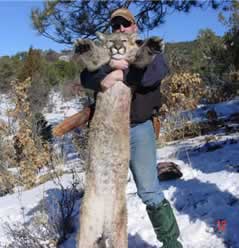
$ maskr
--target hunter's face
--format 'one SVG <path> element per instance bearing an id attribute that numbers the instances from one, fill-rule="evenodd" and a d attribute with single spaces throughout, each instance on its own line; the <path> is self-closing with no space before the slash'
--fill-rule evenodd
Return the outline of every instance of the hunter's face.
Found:
<path id="1" fill-rule="evenodd" d="M 111 25 L 112 29 L 112 33 L 113 32 L 130 33 L 137 32 L 137 26 L 136 24 L 129 21 L 122 17 L 115 17 L 112 21 Z"/>

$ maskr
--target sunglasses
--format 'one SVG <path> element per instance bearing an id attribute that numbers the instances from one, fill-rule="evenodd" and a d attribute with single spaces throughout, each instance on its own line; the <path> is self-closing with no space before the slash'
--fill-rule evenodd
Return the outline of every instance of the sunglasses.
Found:
<path id="1" fill-rule="evenodd" d="M 131 26 L 132 24 L 133 23 L 125 19 L 120 19 L 122 20 L 112 23 L 111 28 L 112 26 L 112 30 L 116 30 L 120 29 L 121 25 L 126 28 Z"/>

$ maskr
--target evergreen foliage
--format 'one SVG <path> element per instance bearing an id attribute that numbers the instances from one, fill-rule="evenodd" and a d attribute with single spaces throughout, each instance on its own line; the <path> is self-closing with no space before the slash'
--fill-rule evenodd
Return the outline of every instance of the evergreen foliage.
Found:
<path id="1" fill-rule="evenodd" d="M 232 3 L 229 8 L 229 16 L 226 18 L 221 12 L 220 17 L 220 19 L 223 24 L 227 27 L 228 31 L 225 36 L 224 38 L 226 46 L 226 48 L 228 52 L 228 56 L 230 60 L 230 63 L 234 65 L 235 70 L 239 71 L 239 58 L 238 53 L 239 55 L 239 2 L 235 0 L 233 0 Z"/>
<path id="2" fill-rule="evenodd" d="M 227 69 L 228 65 L 226 58 L 226 53 L 224 47 L 224 43 L 223 39 L 217 36 L 213 31 L 209 29 L 205 29 L 200 31 L 198 35 L 197 42 L 197 49 L 193 53 L 193 70 L 200 73 L 203 77 L 204 81 L 211 85 L 219 82 L 223 74 Z"/>
<path id="3" fill-rule="evenodd" d="M 8 56 L 0 57 L 0 86 L 1 92 L 5 92 L 11 90 L 11 80 L 18 79 L 19 81 L 23 81 L 30 76 L 32 82 L 29 91 L 30 104 L 30 108 L 32 112 L 40 112 L 47 102 L 48 96 L 49 91 L 55 86 L 59 85 L 63 85 L 66 81 L 70 81 L 75 79 L 79 77 L 81 66 L 71 61 L 69 62 L 59 60 L 60 54 L 53 51 L 44 52 L 38 49 L 35 49 L 31 47 L 28 52 L 17 53 L 17 54 L 11 57 Z"/>
<path id="4" fill-rule="evenodd" d="M 77 1 L 54 0 L 56 1 L 46 1 L 43 10 L 39 9 L 34 9 L 32 12 L 32 17 L 33 25 L 40 34 L 59 43 L 72 44 L 74 40 L 80 37 L 82 38 L 95 37 L 95 32 L 98 31 L 103 32 L 109 31 L 109 21 L 111 13 L 116 9 L 122 7 L 134 9 L 134 13 L 140 31 L 152 30 L 162 23 L 164 23 L 166 15 L 175 11 L 189 12 L 193 7 L 204 8 L 202 7 L 220 8 L 224 10 L 228 9 L 229 2 L 224 0 L 213 0 L 209 1 L 193 0 L 187 1 L 189 0 L 166 0 L 156 1 L 152 0 L 143 2 L 141 1 L 118 0 L 112 1 L 109 0 L 99 1 L 90 0 L 86 1 L 75 0 Z"/>
<path id="5" fill-rule="evenodd" d="M 11 87 L 11 86 L 10 82 L 15 78 L 19 68 L 21 67 L 21 63 L 19 59 L 15 56 L 13 57 L 5 56 L 0 58 L 0 86 L 1 92 L 8 92 Z"/>
<path id="6" fill-rule="evenodd" d="M 146 28 L 151 29 L 157 26 L 156 22 L 163 22 L 167 11 L 159 14 L 159 7 L 163 10 L 167 7 L 167 10 L 188 11 L 193 7 L 201 7 L 208 5 L 214 8 L 219 7 L 223 10 L 227 11 L 228 15 L 220 14 L 220 19 L 223 25 L 227 26 L 227 33 L 222 37 L 218 37 L 211 29 L 200 30 L 196 40 L 188 42 L 166 43 L 166 52 L 172 73 L 199 73 L 201 78 L 206 86 L 218 92 L 224 91 L 226 85 L 227 96 L 231 94 L 230 89 L 236 94 L 238 89 L 239 67 L 239 8 L 239 4 L 236 0 L 228 1 L 185 1 L 147 1 L 144 5 L 144 10 L 140 8 L 143 5 L 135 1 L 65 1 L 55 0 L 57 1 L 47 1 L 43 10 L 33 10 L 35 28 L 41 30 L 43 35 L 47 36 L 52 35 L 49 30 L 54 30 L 54 24 L 58 27 L 58 32 L 54 37 L 55 41 L 71 44 L 72 40 L 80 36 L 84 37 L 93 37 L 95 30 L 106 31 L 110 13 L 114 9 L 118 7 L 135 7 L 137 22 L 142 31 Z M 28 52 L 20 52 L 11 57 L 8 56 L 0 57 L 0 87 L 2 92 L 10 89 L 10 81 L 16 78 L 23 80 L 30 76 L 32 80 L 31 88 L 29 89 L 30 107 L 33 112 L 40 112 L 47 101 L 48 94 L 51 88 L 56 86 L 68 84 L 74 81 L 79 81 L 79 74 L 83 67 L 72 61 L 69 62 L 58 59 L 63 55 L 69 56 L 70 51 L 66 51 L 59 53 L 52 50 L 44 51 L 30 48 Z M 152 17 L 153 13 L 157 13 L 159 15 Z M 154 17 L 158 20 L 153 23 Z M 153 10 L 152 7 L 158 7 Z M 148 18 L 150 14 L 152 18 Z"/>

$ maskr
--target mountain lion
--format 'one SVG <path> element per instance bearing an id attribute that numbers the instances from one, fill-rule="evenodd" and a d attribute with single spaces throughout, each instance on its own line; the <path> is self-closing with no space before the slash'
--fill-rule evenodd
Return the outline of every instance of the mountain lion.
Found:
<path id="1" fill-rule="evenodd" d="M 110 59 L 124 59 L 138 68 L 143 68 L 151 63 L 157 53 L 162 53 L 164 50 L 164 42 L 161 38 L 156 36 L 149 38 L 144 41 L 137 39 L 137 33 L 119 33 L 105 34 L 98 32 L 96 34 L 99 40 L 96 41 L 81 39 L 76 40 L 75 44 L 75 48 L 73 58 L 74 59 L 79 62 L 82 62 L 86 68 L 90 71 L 94 71 L 101 67 L 101 66 L 110 62 Z"/>
<path id="2" fill-rule="evenodd" d="M 84 198 L 81 205 L 80 224 L 80 230 L 77 239 L 77 248 L 128 248 L 126 199 L 125 194 L 127 182 L 128 168 L 130 156 L 130 150 L 129 133 L 131 92 L 129 87 L 128 87 L 120 81 L 105 91 L 98 91 L 95 112 L 90 127 L 88 146 L 90 150 L 88 157 L 88 161 L 86 171 L 86 181 Z M 136 34 L 117 33 L 107 34 L 97 33 L 99 40 L 95 41 L 87 40 L 77 40 L 75 44 L 75 54 L 73 58 L 84 64 L 87 69 L 93 72 L 105 64 L 109 63 L 111 59 L 126 59 L 130 64 L 142 69 L 153 60 L 156 53 L 161 53 L 164 49 L 164 42 L 158 37 L 150 38 L 144 41 L 137 40 Z"/>

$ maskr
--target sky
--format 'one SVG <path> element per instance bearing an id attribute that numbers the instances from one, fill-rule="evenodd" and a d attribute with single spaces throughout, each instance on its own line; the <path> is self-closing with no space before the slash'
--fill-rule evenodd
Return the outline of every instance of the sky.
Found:
<path id="1" fill-rule="evenodd" d="M 72 48 L 63 44 L 59 44 L 49 39 L 39 35 L 33 28 L 30 17 L 31 9 L 37 7 L 42 7 L 44 1 L 39 1 L 35 0 L 31 1 L 15 0 L 0 0 L 0 56 L 8 55 L 10 56 L 22 51 L 27 51 L 31 47 L 45 50 L 50 49 L 57 51 Z M 225 27 L 219 22 L 217 17 L 218 13 L 217 11 L 209 9 L 203 10 L 197 9 L 193 9 L 189 14 L 176 12 L 166 17 L 166 23 L 161 25 L 152 31 L 142 34 L 142 38 L 152 35 L 158 35 L 165 39 L 166 42 L 188 41 L 193 40 L 197 37 L 198 31 L 201 29 L 210 28 L 218 35 L 223 35 L 225 31 Z"/>

